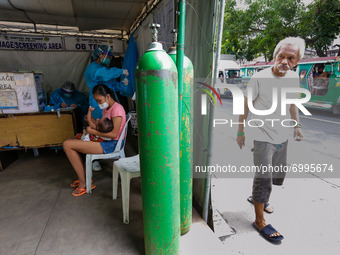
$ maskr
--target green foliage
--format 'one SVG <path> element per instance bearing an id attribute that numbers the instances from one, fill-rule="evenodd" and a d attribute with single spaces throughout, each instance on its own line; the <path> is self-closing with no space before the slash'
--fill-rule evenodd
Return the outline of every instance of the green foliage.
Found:
<path id="1" fill-rule="evenodd" d="M 299 36 L 305 39 L 307 46 L 315 48 L 319 56 L 325 56 L 327 47 L 328 48 L 339 33 L 340 27 L 339 15 L 340 7 L 340 2 L 337 0 L 316 0 L 306 7 L 301 0 L 246 0 L 246 7 L 243 9 L 237 8 L 235 0 L 226 0 L 226 7 L 224 21 L 224 27 L 222 47 L 222 53 L 229 54 L 235 54 L 237 59 L 245 60 L 249 61 L 261 55 L 265 56 L 267 60 L 271 60 L 273 51 L 277 43 L 282 39 L 288 36 Z"/>
<path id="2" fill-rule="evenodd" d="M 318 56 L 326 56 L 326 52 L 329 45 L 330 46 L 335 38 L 339 35 L 340 25 L 340 2 L 337 0 L 318 0 L 320 1 L 315 1 L 310 5 L 306 14 L 305 20 L 305 24 L 309 24 L 308 28 L 305 29 L 304 34 L 306 41 L 310 46 L 314 47 L 317 52 Z"/>

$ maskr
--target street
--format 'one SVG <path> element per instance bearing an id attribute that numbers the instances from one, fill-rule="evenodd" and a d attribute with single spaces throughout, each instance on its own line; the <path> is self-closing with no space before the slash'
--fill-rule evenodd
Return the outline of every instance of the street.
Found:
<path id="1" fill-rule="evenodd" d="M 340 238 L 338 231 L 340 224 L 338 218 L 340 206 L 340 156 L 338 150 L 338 141 L 340 137 L 340 116 L 324 111 L 307 109 L 312 113 L 311 117 L 300 114 L 300 121 L 303 126 L 303 141 L 299 142 L 294 141 L 293 136 L 289 139 L 288 152 L 288 163 L 291 167 L 283 186 L 274 186 L 269 202 L 274 208 L 274 213 L 265 215 L 268 224 L 272 224 L 285 238 L 280 245 L 273 245 L 260 236 L 251 225 L 254 220 L 254 208 L 246 199 L 251 195 L 253 173 L 238 172 L 234 173 L 226 172 L 212 174 L 212 201 L 213 207 L 224 219 L 232 230 L 222 239 L 227 250 L 232 254 L 303 254 L 337 254 L 340 249 Z M 213 132 L 213 153 L 211 165 L 216 166 L 234 166 L 237 170 L 244 166 L 252 166 L 252 142 L 247 140 L 247 134 L 245 130 L 246 145 L 241 151 L 236 142 L 237 125 L 228 124 L 215 125 Z M 238 116 L 232 116 L 232 99 L 222 99 L 222 107 L 219 105 L 215 107 L 214 119 L 224 119 L 238 121 Z"/>

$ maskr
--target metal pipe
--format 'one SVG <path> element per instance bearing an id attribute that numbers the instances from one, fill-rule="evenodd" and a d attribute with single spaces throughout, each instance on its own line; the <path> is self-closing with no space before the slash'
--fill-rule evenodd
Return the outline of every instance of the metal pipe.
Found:
<path id="1" fill-rule="evenodd" d="M 182 92 L 183 96 L 183 102 L 181 111 L 182 113 L 178 116 L 181 120 L 180 147 L 180 202 L 181 234 L 183 235 L 190 231 L 192 219 L 192 180 L 193 158 L 193 117 L 192 119 L 193 102 L 192 97 L 194 84 L 193 86 L 194 71 L 192 63 L 189 58 L 184 55 L 183 66 L 183 88 Z M 172 32 L 174 35 L 174 47 L 171 47 L 168 53 L 175 63 L 177 54 L 176 50 L 177 38 L 177 31 L 175 28 Z"/>
<path id="2" fill-rule="evenodd" d="M 178 9 L 179 13 L 178 18 L 178 30 L 177 45 L 176 60 L 178 75 L 178 90 L 179 130 L 180 156 L 180 195 L 181 227 L 181 234 L 183 235 L 190 231 L 192 219 L 192 173 L 193 151 L 193 145 L 192 141 L 193 139 L 192 118 L 191 113 L 192 109 L 193 79 L 193 66 L 190 60 L 184 55 L 185 35 L 185 25 L 186 1 L 179 0 L 178 5 Z M 183 107 L 183 100 L 185 105 Z"/>
<path id="3" fill-rule="evenodd" d="M 179 134 L 181 134 L 181 124 L 182 108 L 183 86 L 183 68 L 184 54 L 185 32 L 185 21 L 186 1 L 179 0 L 178 5 L 178 29 L 177 52 L 176 63 L 178 74 L 178 96 L 179 122 Z"/>
<path id="4" fill-rule="evenodd" d="M 214 66 L 213 79 L 212 87 L 216 88 L 215 87 L 216 80 L 218 68 L 218 63 L 220 56 L 221 46 L 223 31 L 224 12 L 225 8 L 225 2 L 226 1 L 222 0 L 220 2 L 219 17 L 218 30 L 217 34 L 216 51 L 215 62 Z M 203 212 L 203 218 L 205 222 L 208 222 L 209 203 L 211 184 L 210 175 L 208 171 L 206 175 L 205 191 L 204 195 Z M 212 130 L 213 130 L 214 108 L 210 106 L 209 117 L 209 125 L 208 134 L 210 138 L 209 140 L 208 138 L 208 145 L 207 152 L 208 150 L 207 161 L 207 165 L 209 166 L 211 162 L 211 150 L 212 146 L 213 134 Z"/>

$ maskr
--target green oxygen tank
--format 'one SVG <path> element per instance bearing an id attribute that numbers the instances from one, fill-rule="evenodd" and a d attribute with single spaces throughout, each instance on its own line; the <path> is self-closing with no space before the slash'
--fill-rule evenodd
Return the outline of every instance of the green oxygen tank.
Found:
<path id="1" fill-rule="evenodd" d="M 157 32 L 158 24 L 152 24 L 153 32 L 153 42 L 149 45 L 148 49 L 138 62 L 135 72 L 136 88 L 137 116 L 139 132 L 139 145 L 143 210 L 143 216 L 145 247 L 146 254 L 179 254 L 180 222 L 179 165 L 179 143 L 178 139 L 179 135 L 178 118 L 178 77 L 176 66 L 170 57 L 163 49 L 161 44 L 157 40 Z"/>
<path id="2" fill-rule="evenodd" d="M 192 98 L 194 85 L 193 84 L 194 72 L 193 65 L 189 58 L 184 55 L 183 66 L 183 70 L 182 107 L 179 111 L 181 120 L 180 141 L 180 201 L 181 223 L 181 234 L 184 235 L 190 230 L 192 219 L 192 180 L 193 158 L 193 117 L 192 113 L 193 107 L 193 102 Z M 175 28 L 172 32 L 174 33 L 174 46 L 169 49 L 168 53 L 176 64 L 176 48 L 175 46 L 177 42 L 177 31 Z"/>

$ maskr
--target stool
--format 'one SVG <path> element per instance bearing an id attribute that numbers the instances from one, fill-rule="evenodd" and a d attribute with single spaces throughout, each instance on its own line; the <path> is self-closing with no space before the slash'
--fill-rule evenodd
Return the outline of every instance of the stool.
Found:
<path id="1" fill-rule="evenodd" d="M 123 215 L 123 223 L 129 224 L 129 206 L 130 184 L 130 179 L 140 176 L 140 170 L 139 155 L 135 156 L 126 158 L 121 158 L 113 163 L 113 200 L 117 199 L 118 183 L 118 174 L 120 174 L 121 180 L 122 199 Z"/>

